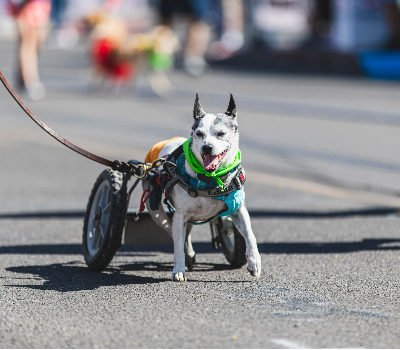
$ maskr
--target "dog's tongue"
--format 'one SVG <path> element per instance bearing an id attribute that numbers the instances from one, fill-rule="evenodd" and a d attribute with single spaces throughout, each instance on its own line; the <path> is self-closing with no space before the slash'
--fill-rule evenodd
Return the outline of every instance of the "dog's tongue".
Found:
<path id="1" fill-rule="evenodd" d="M 206 171 L 210 171 L 215 169 L 219 163 L 219 159 L 218 155 L 206 155 L 203 160 L 204 168 Z"/>

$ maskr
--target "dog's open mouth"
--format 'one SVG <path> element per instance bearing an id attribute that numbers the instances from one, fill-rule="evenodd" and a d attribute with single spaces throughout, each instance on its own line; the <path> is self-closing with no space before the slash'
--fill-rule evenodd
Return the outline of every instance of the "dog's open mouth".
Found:
<path id="1" fill-rule="evenodd" d="M 225 155 L 227 151 L 228 150 L 226 150 L 221 153 L 217 155 L 202 155 L 203 162 L 204 168 L 207 172 L 213 172 L 218 166 L 222 160 Z"/>

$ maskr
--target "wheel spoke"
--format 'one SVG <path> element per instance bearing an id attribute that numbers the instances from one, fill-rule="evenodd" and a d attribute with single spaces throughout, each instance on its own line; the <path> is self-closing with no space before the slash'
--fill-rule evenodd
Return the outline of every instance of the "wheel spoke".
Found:
<path id="1" fill-rule="evenodd" d="M 92 250 L 96 250 L 98 249 L 101 236 L 101 235 L 98 229 L 94 229 L 93 231 L 92 244 Z"/>
<path id="2" fill-rule="evenodd" d="M 100 226 L 99 226 L 102 231 L 102 236 L 104 237 L 105 232 L 107 231 L 109 215 L 111 214 L 104 212 L 103 212 L 100 224 Z"/>
<path id="3" fill-rule="evenodd" d="M 110 217 L 111 213 L 112 206 L 109 202 L 111 198 L 110 185 L 108 180 L 104 180 L 98 187 L 94 198 L 91 205 L 90 214 L 88 225 L 87 238 L 87 247 L 90 255 L 93 256 L 98 253 L 102 246 L 106 235 Z"/>
<path id="4" fill-rule="evenodd" d="M 101 237 L 104 238 L 105 236 L 105 232 L 106 232 L 103 226 L 101 225 L 100 224 L 99 230 L 101 234 Z"/>
<path id="5" fill-rule="evenodd" d="M 97 248 L 95 249 L 99 249 L 103 241 L 103 239 L 102 235 L 99 235 L 99 240 L 98 241 Z"/>
<path id="6" fill-rule="evenodd" d="M 102 231 L 102 235 L 104 239 L 104 237 L 107 230 L 109 217 L 110 216 L 111 206 L 112 203 L 110 201 L 102 211 L 101 220 L 99 227 L 100 227 Z"/>
<path id="7" fill-rule="evenodd" d="M 112 204 L 110 201 L 103 210 L 103 214 L 105 213 L 109 213 L 111 209 Z"/>
<path id="8" fill-rule="evenodd" d="M 102 192 L 101 196 L 100 205 L 103 210 L 108 206 L 109 190 L 107 186 L 104 186 Z"/>
<path id="9" fill-rule="evenodd" d="M 234 233 L 232 228 L 228 228 L 222 232 L 222 238 L 224 241 L 226 248 L 231 251 L 234 249 L 235 242 L 234 239 Z"/>

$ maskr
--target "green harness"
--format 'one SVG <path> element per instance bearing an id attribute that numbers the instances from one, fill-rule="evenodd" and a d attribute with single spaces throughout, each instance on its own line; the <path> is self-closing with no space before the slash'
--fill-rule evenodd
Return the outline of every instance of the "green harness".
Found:
<path id="1" fill-rule="evenodd" d="M 218 170 L 214 172 L 208 172 L 199 164 L 192 151 L 190 147 L 191 137 L 182 144 L 185 157 L 188 163 L 193 170 L 197 173 L 202 174 L 215 180 L 216 183 L 223 188 L 225 186 L 219 177 L 223 176 L 239 165 L 241 162 L 241 153 L 239 149 L 238 152 L 232 164 L 224 168 Z"/>

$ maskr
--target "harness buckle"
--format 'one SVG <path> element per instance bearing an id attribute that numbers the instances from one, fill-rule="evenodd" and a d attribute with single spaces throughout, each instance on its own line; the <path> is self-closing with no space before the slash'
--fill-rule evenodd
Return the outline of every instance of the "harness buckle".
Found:
<path id="1" fill-rule="evenodd" d="M 177 165 L 170 161 L 166 161 L 165 163 L 164 161 L 163 167 L 166 172 L 173 177 L 176 177 L 177 175 Z"/>
<path id="2" fill-rule="evenodd" d="M 244 171 L 242 167 L 241 167 L 238 172 L 236 176 L 235 177 L 234 181 L 238 189 L 240 190 L 243 186 L 246 180 L 245 172 Z"/>

